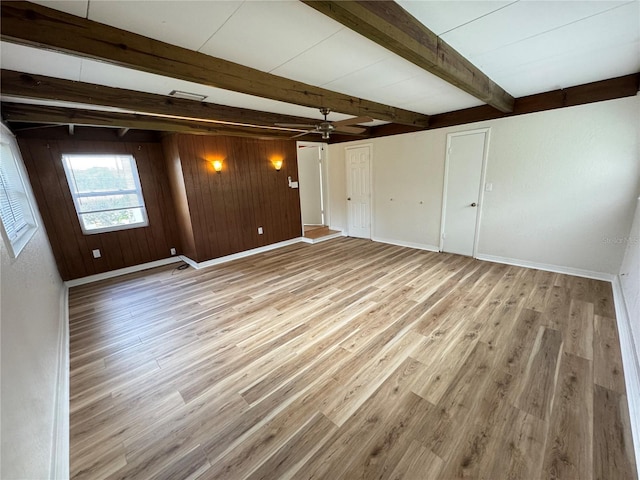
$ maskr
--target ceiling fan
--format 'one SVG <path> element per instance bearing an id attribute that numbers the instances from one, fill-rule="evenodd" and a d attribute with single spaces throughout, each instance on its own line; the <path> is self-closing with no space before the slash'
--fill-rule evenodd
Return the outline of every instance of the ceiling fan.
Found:
<path id="1" fill-rule="evenodd" d="M 352 126 L 360 123 L 364 123 L 373 121 L 373 119 L 367 116 L 363 116 L 355 117 L 344 120 L 332 122 L 327 120 L 327 116 L 330 112 L 330 108 L 319 108 L 321 114 L 324 116 L 324 120 L 317 124 L 292 124 L 276 123 L 275 126 L 290 128 L 306 128 L 308 130 L 291 138 L 295 138 L 312 133 L 317 133 L 322 135 L 322 139 L 326 140 L 330 138 L 330 134 L 334 132 L 350 134 L 359 134 L 365 132 L 367 128 Z"/>

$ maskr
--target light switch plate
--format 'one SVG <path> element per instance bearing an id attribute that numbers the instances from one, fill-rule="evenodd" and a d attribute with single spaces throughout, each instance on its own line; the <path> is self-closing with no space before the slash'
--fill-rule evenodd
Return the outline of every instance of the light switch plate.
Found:
<path id="1" fill-rule="evenodd" d="M 94 249 L 93 251 L 92 249 L 93 258 L 97 258 L 96 259 L 101 257 L 101 253 L 99 249 Z"/>

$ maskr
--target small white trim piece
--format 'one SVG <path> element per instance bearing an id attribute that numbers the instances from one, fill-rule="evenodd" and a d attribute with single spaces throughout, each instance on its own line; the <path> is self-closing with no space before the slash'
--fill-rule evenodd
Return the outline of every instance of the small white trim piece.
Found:
<path id="1" fill-rule="evenodd" d="M 433 245 L 402 241 L 402 240 L 389 239 L 385 238 L 375 237 L 371 239 L 371 240 L 376 242 L 398 246 L 412 248 L 420 250 L 435 252 L 439 252 L 439 248 Z"/>
<path id="2" fill-rule="evenodd" d="M 69 479 L 69 401 L 70 397 L 69 388 L 69 337 L 68 320 L 69 316 L 68 295 L 68 287 L 64 285 L 61 293 L 58 344 L 57 376 L 56 383 L 54 405 L 50 475 L 53 480 Z"/>
<path id="3" fill-rule="evenodd" d="M 197 270 L 239 259 L 244 258 L 261 253 L 273 250 L 290 245 L 303 242 L 303 237 L 298 237 L 296 238 L 248 250 L 198 263 L 184 256 L 180 256 L 179 259 L 190 265 L 192 267 Z"/>
<path id="4" fill-rule="evenodd" d="M 99 281 L 127 274 L 141 271 L 182 261 L 182 257 L 177 256 L 132 266 L 116 270 L 101 273 L 89 276 L 71 280 L 65 282 L 65 285 L 70 288 L 71 287 L 82 285 Z"/>
<path id="5" fill-rule="evenodd" d="M 301 240 L 302 242 L 312 244 L 320 243 L 321 242 L 332 239 L 347 236 L 342 232 L 336 232 L 338 233 L 328 235 L 313 239 L 305 237 L 302 237 Z"/>
<path id="6" fill-rule="evenodd" d="M 186 263 L 190 266 L 195 269 L 198 269 L 203 268 L 198 266 L 199 264 L 188 257 L 182 255 L 178 257 L 182 260 L 182 261 Z"/>
<path id="7" fill-rule="evenodd" d="M 628 406 L 636 461 L 636 465 L 640 465 L 640 360 L 638 357 L 639 353 L 634 345 L 626 301 L 620 280 L 619 275 L 616 275 L 612 281 L 612 285 L 622 359 L 625 381 Z"/>
<path id="8" fill-rule="evenodd" d="M 504 264 L 547 271 L 552 272 L 593 279 L 611 282 L 614 279 L 615 275 L 607 273 L 590 271 L 576 268 L 535 262 L 491 255 L 479 254 L 474 258 L 481 260 Z"/>

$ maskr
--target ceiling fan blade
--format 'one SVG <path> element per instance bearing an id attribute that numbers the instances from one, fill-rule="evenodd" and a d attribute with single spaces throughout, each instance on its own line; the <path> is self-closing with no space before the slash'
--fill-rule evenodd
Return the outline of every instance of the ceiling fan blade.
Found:
<path id="1" fill-rule="evenodd" d="M 293 139 L 304 136 L 310 133 L 321 133 L 314 130 L 309 130 L 302 133 L 296 135 L 292 137 L 289 138 L 292 139 Z"/>
<path id="2" fill-rule="evenodd" d="M 314 124 L 297 124 L 279 123 L 275 123 L 274 126 L 282 127 L 287 128 L 314 128 L 317 126 Z"/>
<path id="3" fill-rule="evenodd" d="M 368 130 L 367 129 L 363 127 L 343 126 L 337 126 L 334 131 L 341 133 L 345 133 L 358 134 L 366 132 Z"/>
<path id="4" fill-rule="evenodd" d="M 333 122 L 332 123 L 335 127 L 342 126 L 353 125 L 363 123 L 367 123 L 372 121 L 374 120 L 370 117 L 366 116 L 358 116 L 360 117 L 355 117 L 339 121 Z"/>

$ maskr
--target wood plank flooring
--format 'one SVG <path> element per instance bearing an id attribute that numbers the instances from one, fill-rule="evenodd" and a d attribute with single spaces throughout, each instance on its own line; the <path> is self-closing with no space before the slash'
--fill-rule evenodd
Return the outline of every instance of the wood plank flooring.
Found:
<path id="1" fill-rule="evenodd" d="M 603 282 L 342 237 L 315 245 L 299 244 L 199 271 L 170 266 L 70 289 L 71 476 L 75 479 L 397 479 L 420 480 L 465 478 L 492 479 L 636 479 L 618 336 L 610 286 Z"/>

